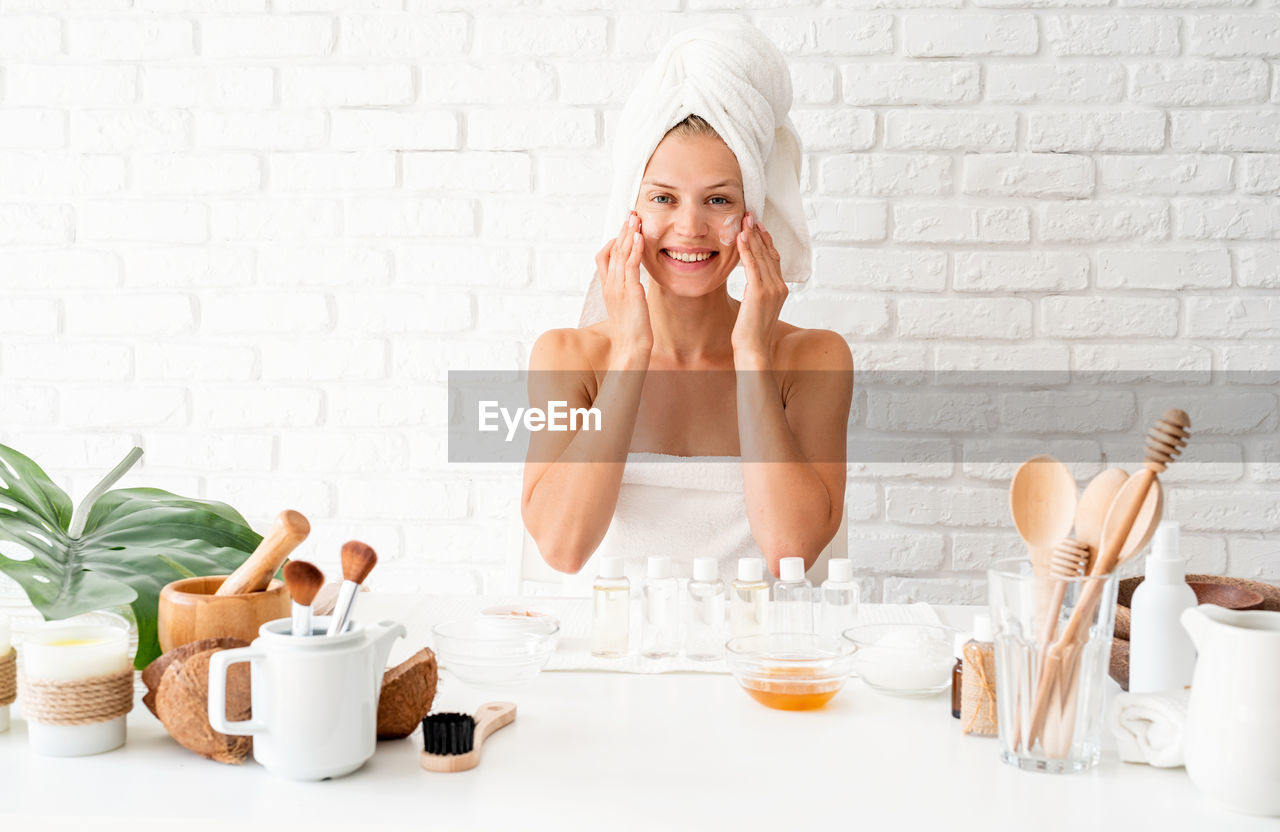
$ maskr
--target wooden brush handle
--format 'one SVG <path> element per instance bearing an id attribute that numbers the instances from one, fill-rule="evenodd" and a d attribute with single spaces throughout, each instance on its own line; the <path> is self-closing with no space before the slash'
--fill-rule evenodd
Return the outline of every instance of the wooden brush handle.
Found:
<path id="1" fill-rule="evenodd" d="M 479 749 L 486 738 L 494 732 L 514 721 L 516 714 L 516 704 L 509 702 L 492 702 L 486 704 L 479 709 L 474 716 L 476 723 L 474 739 L 474 748 Z"/>
<path id="2" fill-rule="evenodd" d="M 288 556 L 310 533 L 309 523 L 303 515 L 293 510 L 285 510 L 278 515 L 272 528 L 252 554 L 222 583 L 214 595 L 225 596 L 265 590 L 274 574 Z"/>

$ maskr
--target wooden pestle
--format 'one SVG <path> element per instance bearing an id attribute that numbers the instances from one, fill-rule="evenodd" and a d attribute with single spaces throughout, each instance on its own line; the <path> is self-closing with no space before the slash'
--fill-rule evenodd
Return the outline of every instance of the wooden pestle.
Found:
<path id="1" fill-rule="evenodd" d="M 1167 411 L 1148 434 L 1144 469 L 1126 481 L 1113 500 L 1104 522 L 1100 547 L 1089 571 L 1090 576 L 1107 575 L 1142 548 L 1150 538 L 1161 516 L 1162 496 L 1157 476 L 1185 446 L 1190 420 L 1184 411 L 1173 409 Z M 1072 615 L 1062 633 L 1048 651 L 1032 711 L 1031 728 L 1027 741 L 1028 748 L 1033 745 L 1044 723 L 1052 696 L 1059 685 L 1070 685 L 1068 694 L 1058 693 L 1062 701 L 1074 700 L 1074 671 L 1078 666 L 1082 635 L 1097 609 L 1103 587 L 1101 582 L 1090 582 L 1083 589 Z M 1141 514 L 1144 521 L 1135 529 L 1135 522 Z"/>
<path id="2" fill-rule="evenodd" d="M 272 577 L 291 552 L 309 535 L 310 526 L 305 516 L 294 510 L 285 510 L 278 515 L 271 529 L 251 555 L 222 583 L 214 594 L 220 596 L 241 594 L 265 590 L 269 585 Z"/>

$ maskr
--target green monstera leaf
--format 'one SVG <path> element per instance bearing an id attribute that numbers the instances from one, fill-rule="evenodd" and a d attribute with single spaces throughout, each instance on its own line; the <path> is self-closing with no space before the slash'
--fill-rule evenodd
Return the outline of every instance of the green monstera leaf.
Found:
<path id="1" fill-rule="evenodd" d="M 180 578 L 231 573 L 262 540 L 237 511 L 223 503 L 184 498 L 159 489 L 137 488 L 106 491 L 142 454 L 137 448 L 73 512 L 70 498 L 32 460 L 13 449 L 0 444 L 0 539 L 19 544 L 32 552 L 30 560 L 0 555 L 0 570 L 21 585 L 37 610 L 48 620 L 65 618 L 89 611 L 129 605 L 137 623 L 139 643 L 134 665 L 141 669 L 160 654 L 157 633 L 158 596 L 164 585 Z"/>

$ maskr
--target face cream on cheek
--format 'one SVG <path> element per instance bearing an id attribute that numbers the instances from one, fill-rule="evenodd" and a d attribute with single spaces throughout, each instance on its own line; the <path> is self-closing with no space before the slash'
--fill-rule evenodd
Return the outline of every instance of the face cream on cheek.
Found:
<path id="1" fill-rule="evenodd" d="M 742 215 L 735 214 L 725 218 L 720 230 L 719 239 L 721 245 L 730 246 L 734 244 L 737 235 L 741 229 Z"/>

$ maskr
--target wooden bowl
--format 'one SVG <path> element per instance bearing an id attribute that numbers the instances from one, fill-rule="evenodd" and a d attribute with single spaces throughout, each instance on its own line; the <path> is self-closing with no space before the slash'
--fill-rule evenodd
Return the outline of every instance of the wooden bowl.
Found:
<path id="1" fill-rule="evenodd" d="M 265 591 L 219 597 L 213 594 L 228 576 L 207 576 L 179 580 L 166 585 L 160 593 L 158 609 L 158 638 L 162 652 L 166 652 L 191 642 L 211 638 L 235 638 L 250 642 L 257 638 L 260 625 L 273 620 L 290 617 L 291 599 L 283 582 L 273 579 Z"/>
<path id="2" fill-rule="evenodd" d="M 1263 595 L 1246 587 L 1237 585 L 1207 582 L 1189 581 L 1188 585 L 1194 590 L 1198 603 L 1215 605 L 1234 610 L 1261 610 L 1265 602 Z"/>
<path id="3" fill-rule="evenodd" d="M 1259 609 L 1280 611 L 1280 588 L 1266 583 L 1231 577 L 1189 574 L 1186 580 L 1196 594 L 1198 603 L 1216 605 L 1235 610 L 1252 610 Z M 1119 581 L 1115 626 L 1110 665 L 1110 675 L 1124 690 L 1128 691 L 1130 617 L 1130 605 L 1133 593 L 1144 578 L 1136 577 Z"/>

